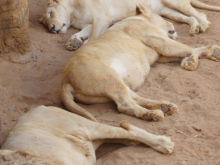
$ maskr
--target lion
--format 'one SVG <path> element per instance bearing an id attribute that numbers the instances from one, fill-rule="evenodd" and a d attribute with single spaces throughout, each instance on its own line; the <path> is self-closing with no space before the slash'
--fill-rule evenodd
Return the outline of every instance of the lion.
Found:
<path id="1" fill-rule="evenodd" d="M 220 62 L 220 47 L 216 45 L 212 46 L 207 46 L 199 48 L 192 48 L 174 40 L 170 39 L 163 29 L 167 21 L 158 15 L 153 13 L 144 6 L 140 4 L 137 8 L 136 16 L 129 17 L 117 23 L 108 29 L 106 32 L 96 39 L 87 43 L 81 48 L 76 51 L 64 68 L 61 86 L 61 97 L 62 101 L 68 110 L 92 120 L 97 121 L 89 112 L 77 105 L 74 101 L 86 104 L 91 104 L 113 102 L 117 104 L 118 111 L 122 113 L 146 120 L 153 120 L 157 121 L 163 119 L 165 115 L 170 115 L 175 114 L 178 110 L 176 105 L 167 101 L 159 101 L 143 98 L 137 95 L 134 91 L 141 87 L 150 71 L 150 66 L 156 62 L 164 62 L 181 61 L 181 67 L 187 70 L 195 70 L 198 65 L 198 58 L 205 58 Z"/>
<path id="2" fill-rule="evenodd" d="M 3 165 L 15 164 L 20 165 L 26 164 L 41 165 L 96 165 L 96 159 L 95 150 L 104 143 L 121 143 L 126 145 L 130 145 L 142 143 L 147 145 L 159 152 L 166 154 L 169 154 L 173 152 L 175 143 L 171 141 L 169 137 L 151 134 L 144 130 L 134 126 L 124 119 L 118 126 L 103 124 L 89 120 L 80 116 L 56 107 L 40 106 L 31 110 L 21 117 L 9 134 L 2 146 L 0 153 L 0 164 Z"/>
<path id="3" fill-rule="evenodd" d="M 76 50 L 84 44 L 82 43 L 86 40 L 90 41 L 96 38 L 105 32 L 109 26 L 127 17 L 135 15 L 135 8 L 136 4 L 141 3 L 150 7 L 153 11 L 153 12 L 170 19 L 179 22 L 188 23 L 191 27 L 189 33 L 194 36 L 200 32 L 202 33 L 206 31 L 210 25 L 210 22 L 207 20 L 206 15 L 195 10 L 192 6 L 204 9 L 215 11 L 220 11 L 220 7 L 216 7 L 205 4 L 196 0 L 119 0 L 95 0 L 48 0 L 48 4 L 45 12 L 39 20 L 39 22 L 43 23 L 52 33 L 66 33 L 67 29 L 71 26 L 82 31 L 71 36 L 71 37 L 67 43 L 66 46 L 68 50 Z M 172 24 L 169 22 L 172 30 L 166 31 L 171 38 L 175 39 L 177 38 L 177 34 Z"/>

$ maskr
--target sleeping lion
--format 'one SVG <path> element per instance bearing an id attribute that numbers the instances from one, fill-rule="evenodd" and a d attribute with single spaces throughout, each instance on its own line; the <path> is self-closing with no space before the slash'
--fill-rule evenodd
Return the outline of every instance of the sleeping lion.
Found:
<path id="1" fill-rule="evenodd" d="M 181 61 L 181 67 L 188 70 L 195 70 L 198 65 L 198 57 L 211 59 L 216 61 L 220 60 L 219 46 L 207 46 L 199 48 L 192 48 L 169 38 L 164 28 L 169 31 L 169 26 L 165 27 L 167 23 L 163 18 L 147 9 L 142 5 L 138 5 L 136 11 L 136 16 L 129 17 L 117 23 L 108 29 L 106 32 L 96 39 L 87 43 L 81 48 L 77 50 L 67 64 L 64 69 L 61 87 L 61 98 L 66 107 L 71 111 L 92 120 L 97 121 L 94 117 L 84 109 L 77 105 L 74 101 L 76 101 L 87 104 L 103 103 L 115 101 L 119 112 L 147 120 L 162 120 L 165 114 L 170 115 L 176 113 L 178 110 L 177 106 L 167 101 L 160 101 L 152 100 L 140 97 L 133 91 L 139 88 L 144 82 L 150 70 L 150 66 L 157 61 L 162 62 Z"/>
<path id="2" fill-rule="evenodd" d="M 150 7 L 153 11 L 155 13 L 178 22 L 188 23 L 191 27 L 189 33 L 192 35 L 205 32 L 210 25 L 210 23 L 207 19 L 205 14 L 197 11 L 191 6 L 214 11 L 220 11 L 220 7 L 216 7 L 205 4 L 196 0 L 48 0 L 48 4 L 42 18 L 39 19 L 39 22 L 43 23 L 51 32 L 56 33 L 66 33 L 67 29 L 71 26 L 82 31 L 71 36 L 69 40 L 66 45 L 68 50 L 76 50 L 82 45 L 85 40 L 92 40 L 96 38 L 106 31 L 107 28 L 113 24 L 127 17 L 135 15 L 135 8 L 136 4 L 141 3 Z M 171 31 L 165 31 L 171 38 L 175 39 L 178 35 L 170 22 L 169 24 Z"/>
<path id="3" fill-rule="evenodd" d="M 174 148 L 175 143 L 171 141 L 170 137 L 156 135 L 149 133 L 146 131 L 132 125 L 126 120 L 121 121 L 119 125 L 109 125 L 91 121 L 75 114 L 68 112 L 56 107 L 50 107 L 40 106 L 33 109 L 20 118 L 5 140 L 0 151 L 0 165 L 96 165 L 96 159 L 95 150 L 104 143 L 121 143 L 127 145 L 142 143 L 147 145 L 159 152 L 166 154 L 172 153 Z"/>

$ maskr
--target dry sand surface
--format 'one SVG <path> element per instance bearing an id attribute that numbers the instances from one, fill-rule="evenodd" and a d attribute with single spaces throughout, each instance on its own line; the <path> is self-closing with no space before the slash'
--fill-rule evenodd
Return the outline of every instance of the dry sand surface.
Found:
<path id="1" fill-rule="evenodd" d="M 86 109 L 96 117 L 100 122 L 107 123 L 119 122 L 124 119 L 128 120 L 134 125 L 146 130 L 151 133 L 169 136 L 176 144 L 174 153 L 170 155 L 163 155 L 144 145 L 132 146 L 127 146 L 115 144 L 106 144 L 98 149 L 97 154 L 97 165 L 131 165 L 135 164 L 142 165 L 180 165 L 184 164 L 193 165 L 220 165 L 220 62 L 216 62 L 209 60 L 201 59 L 197 70 L 193 71 L 188 71 L 181 69 L 179 63 L 157 64 L 152 65 L 151 71 L 144 84 L 137 92 L 140 95 L 147 98 L 159 100 L 163 99 L 177 104 L 180 110 L 179 113 L 173 116 L 165 117 L 162 121 L 156 122 L 152 122 L 146 121 L 125 115 L 118 112 L 114 103 L 110 104 L 80 105 Z M 46 4 L 46 0 L 29 0 L 30 14 L 30 32 L 32 44 L 36 51 L 37 55 L 37 62 L 31 62 L 27 64 L 16 64 L 0 59 L 0 109 L 2 129 L 0 139 L 1 144 L 9 131 L 14 125 L 19 117 L 31 109 L 39 105 L 52 105 L 64 108 L 60 99 L 59 90 L 63 68 L 74 52 L 66 51 L 65 45 L 70 35 L 78 31 L 70 28 L 66 34 L 52 34 L 42 25 L 36 21 L 41 15 Z M 207 45 L 220 44 L 220 12 L 205 11 L 199 10 L 205 13 L 212 24 L 206 33 L 193 37 L 188 34 L 189 26 L 185 24 L 175 23 L 176 29 L 179 35 L 178 41 L 193 47 Z M 201 0 L 205 3 L 220 6 L 220 0 Z"/>

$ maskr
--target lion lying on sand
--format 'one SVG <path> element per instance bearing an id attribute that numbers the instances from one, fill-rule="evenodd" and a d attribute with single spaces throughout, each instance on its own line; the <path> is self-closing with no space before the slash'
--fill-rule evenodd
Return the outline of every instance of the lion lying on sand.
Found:
<path id="1" fill-rule="evenodd" d="M 169 38 L 163 29 L 166 21 L 156 14 L 153 14 L 142 5 L 138 5 L 137 8 L 137 15 L 123 20 L 117 23 L 107 30 L 105 33 L 95 40 L 89 42 L 75 52 L 73 56 L 68 62 L 64 69 L 61 87 L 61 98 L 67 109 L 75 113 L 95 121 L 94 117 L 84 109 L 78 106 L 73 100 L 83 103 L 88 104 L 102 103 L 114 101 L 117 105 L 118 110 L 123 113 L 140 118 L 145 119 L 161 120 L 165 114 L 171 115 L 178 111 L 176 105 L 166 101 L 156 101 L 143 98 L 134 93 L 133 91 L 139 88 L 144 82 L 150 70 L 150 66 L 157 61 L 162 62 L 181 61 L 181 67 L 188 70 L 193 70 L 197 68 L 199 57 L 207 58 L 212 60 L 219 61 L 220 59 L 219 46 L 208 46 L 195 49 L 180 43 Z M 166 30 L 170 30 L 168 26 Z"/>
<path id="2" fill-rule="evenodd" d="M 220 11 L 220 7 L 216 7 L 205 4 L 196 0 L 100 0 L 56 0 L 48 0 L 48 4 L 45 12 L 42 17 L 39 21 L 45 25 L 51 32 L 56 33 L 66 33 L 67 29 L 71 26 L 82 31 L 73 35 L 72 35 L 66 45 L 68 50 L 75 50 L 79 48 L 83 43 L 86 39 L 92 40 L 96 38 L 102 34 L 111 25 L 127 17 L 135 15 L 135 7 L 137 3 L 142 3 L 150 7 L 153 11 L 155 13 L 178 22 L 188 23 L 191 27 L 189 33 L 194 36 L 200 32 L 205 32 L 210 25 L 210 23 L 207 19 L 205 14 L 197 11 L 191 6 L 193 6 L 204 9 L 216 11 Z M 173 27 L 171 31 L 166 31 L 174 40 L 177 36 L 177 34 Z M 172 27 L 172 24 L 169 25 Z"/>
<path id="3" fill-rule="evenodd" d="M 172 153 L 174 146 L 169 137 L 154 135 L 132 125 L 127 121 L 122 121 L 119 126 L 113 126 L 91 121 L 82 117 L 55 107 L 51 107 L 39 106 L 21 117 L 13 129 L 11 130 L 0 151 L 0 165 L 24 165 L 28 164 L 39 165 L 95 165 L 96 161 L 95 150 L 104 143 L 120 143 L 128 145 L 140 143 L 143 143 L 162 153 L 167 154 Z"/>

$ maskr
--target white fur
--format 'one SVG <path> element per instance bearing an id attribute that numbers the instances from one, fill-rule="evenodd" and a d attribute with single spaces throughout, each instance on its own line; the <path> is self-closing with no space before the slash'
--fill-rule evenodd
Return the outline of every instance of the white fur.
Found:
<path id="1" fill-rule="evenodd" d="M 141 142 L 160 152 L 167 154 L 173 152 L 174 144 L 169 137 L 159 136 L 151 134 L 146 131 L 131 125 L 128 121 L 122 121 L 119 126 L 112 126 L 89 120 L 77 115 L 55 107 L 51 107 L 39 106 L 25 114 L 16 124 L 9 134 L 0 151 L 0 162 L 7 164 L 31 164 L 66 165 L 95 165 L 96 161 L 95 150 L 104 143 L 120 143 L 127 144 L 131 141 Z M 14 152 L 21 151 L 29 154 L 29 156 L 22 155 L 17 154 L 17 158 Z M 35 161 L 39 163 L 34 163 Z"/>

